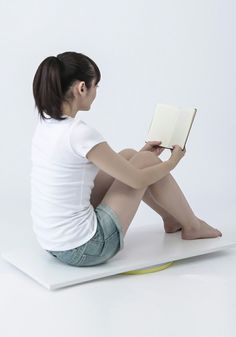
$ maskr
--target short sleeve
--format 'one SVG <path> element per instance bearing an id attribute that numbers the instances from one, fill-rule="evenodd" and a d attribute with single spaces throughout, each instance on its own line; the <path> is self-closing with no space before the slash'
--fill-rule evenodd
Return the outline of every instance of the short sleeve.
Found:
<path id="1" fill-rule="evenodd" d="M 106 140 L 96 129 L 92 127 L 82 120 L 77 120 L 75 124 L 72 127 L 70 131 L 69 139 L 71 147 L 74 153 L 85 158 L 86 158 L 86 155 L 89 151 L 91 149 L 97 144 L 103 142 L 107 141 Z"/>

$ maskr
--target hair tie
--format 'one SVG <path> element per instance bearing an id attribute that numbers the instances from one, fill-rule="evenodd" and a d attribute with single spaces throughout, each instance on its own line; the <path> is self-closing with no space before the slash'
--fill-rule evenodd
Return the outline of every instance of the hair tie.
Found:
<path id="1" fill-rule="evenodd" d="M 59 58 L 58 56 L 55 57 L 59 63 L 59 65 L 62 65 L 63 63 Z"/>

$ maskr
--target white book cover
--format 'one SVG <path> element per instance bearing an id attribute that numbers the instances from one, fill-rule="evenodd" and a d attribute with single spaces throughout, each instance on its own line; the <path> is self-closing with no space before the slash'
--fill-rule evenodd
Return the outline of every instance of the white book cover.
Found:
<path id="1" fill-rule="evenodd" d="M 164 104 L 157 104 L 145 141 L 159 141 L 163 142 L 158 146 L 166 148 L 173 149 L 173 145 L 178 144 L 184 150 L 189 134 L 191 128 L 198 108 L 185 108 Z"/>

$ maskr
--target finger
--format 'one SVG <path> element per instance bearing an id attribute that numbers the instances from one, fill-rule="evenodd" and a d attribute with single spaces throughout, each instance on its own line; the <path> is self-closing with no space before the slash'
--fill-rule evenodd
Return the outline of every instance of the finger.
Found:
<path id="1" fill-rule="evenodd" d="M 162 142 L 160 141 L 150 141 L 147 143 L 152 144 L 160 144 Z"/>

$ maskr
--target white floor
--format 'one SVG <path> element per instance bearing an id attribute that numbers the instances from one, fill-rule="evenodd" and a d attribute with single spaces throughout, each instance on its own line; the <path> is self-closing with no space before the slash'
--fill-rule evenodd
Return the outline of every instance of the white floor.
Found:
<path id="1" fill-rule="evenodd" d="M 25 235 L 25 240 L 15 247 L 15 245 L 10 247 L 1 253 L 1 257 L 22 272 L 26 274 L 41 285 L 52 291 L 65 287 L 92 281 L 102 278 L 137 270 L 163 266 L 167 263 L 174 263 L 177 261 L 228 249 L 232 247 L 236 249 L 236 232 L 230 228 L 226 228 L 222 237 L 193 240 L 182 240 L 180 231 L 170 234 L 165 233 L 156 223 L 148 224 L 147 224 L 130 229 L 125 237 L 124 248 L 115 256 L 106 263 L 92 267 L 80 268 L 66 265 L 42 249 L 35 238 Z"/>
<path id="2" fill-rule="evenodd" d="M 6 262 L 0 259 L 0 315 L 1 319 L 0 330 L 0 335 L 6 337 L 40 337 L 44 336 L 57 337 L 116 337 L 120 336 L 139 337 L 186 337 L 234 337 L 236 333 L 235 315 L 236 297 L 236 247 L 175 262 L 171 267 L 156 273 L 141 275 L 124 275 L 114 276 L 54 291 L 47 290 Z M 5 250 L 9 243 L 10 235 L 13 242 L 24 240 L 26 228 L 20 232 L 17 228 L 14 233 L 10 224 L 5 239 L 1 236 L 1 251 Z M 223 231 L 234 224 L 224 217 L 225 223 L 218 227 Z M 138 215 L 131 230 L 135 230 L 135 222 L 138 223 L 140 219 Z M 157 225 L 161 227 L 161 221 L 159 217 Z M 222 218 L 217 223 L 221 223 Z"/>

